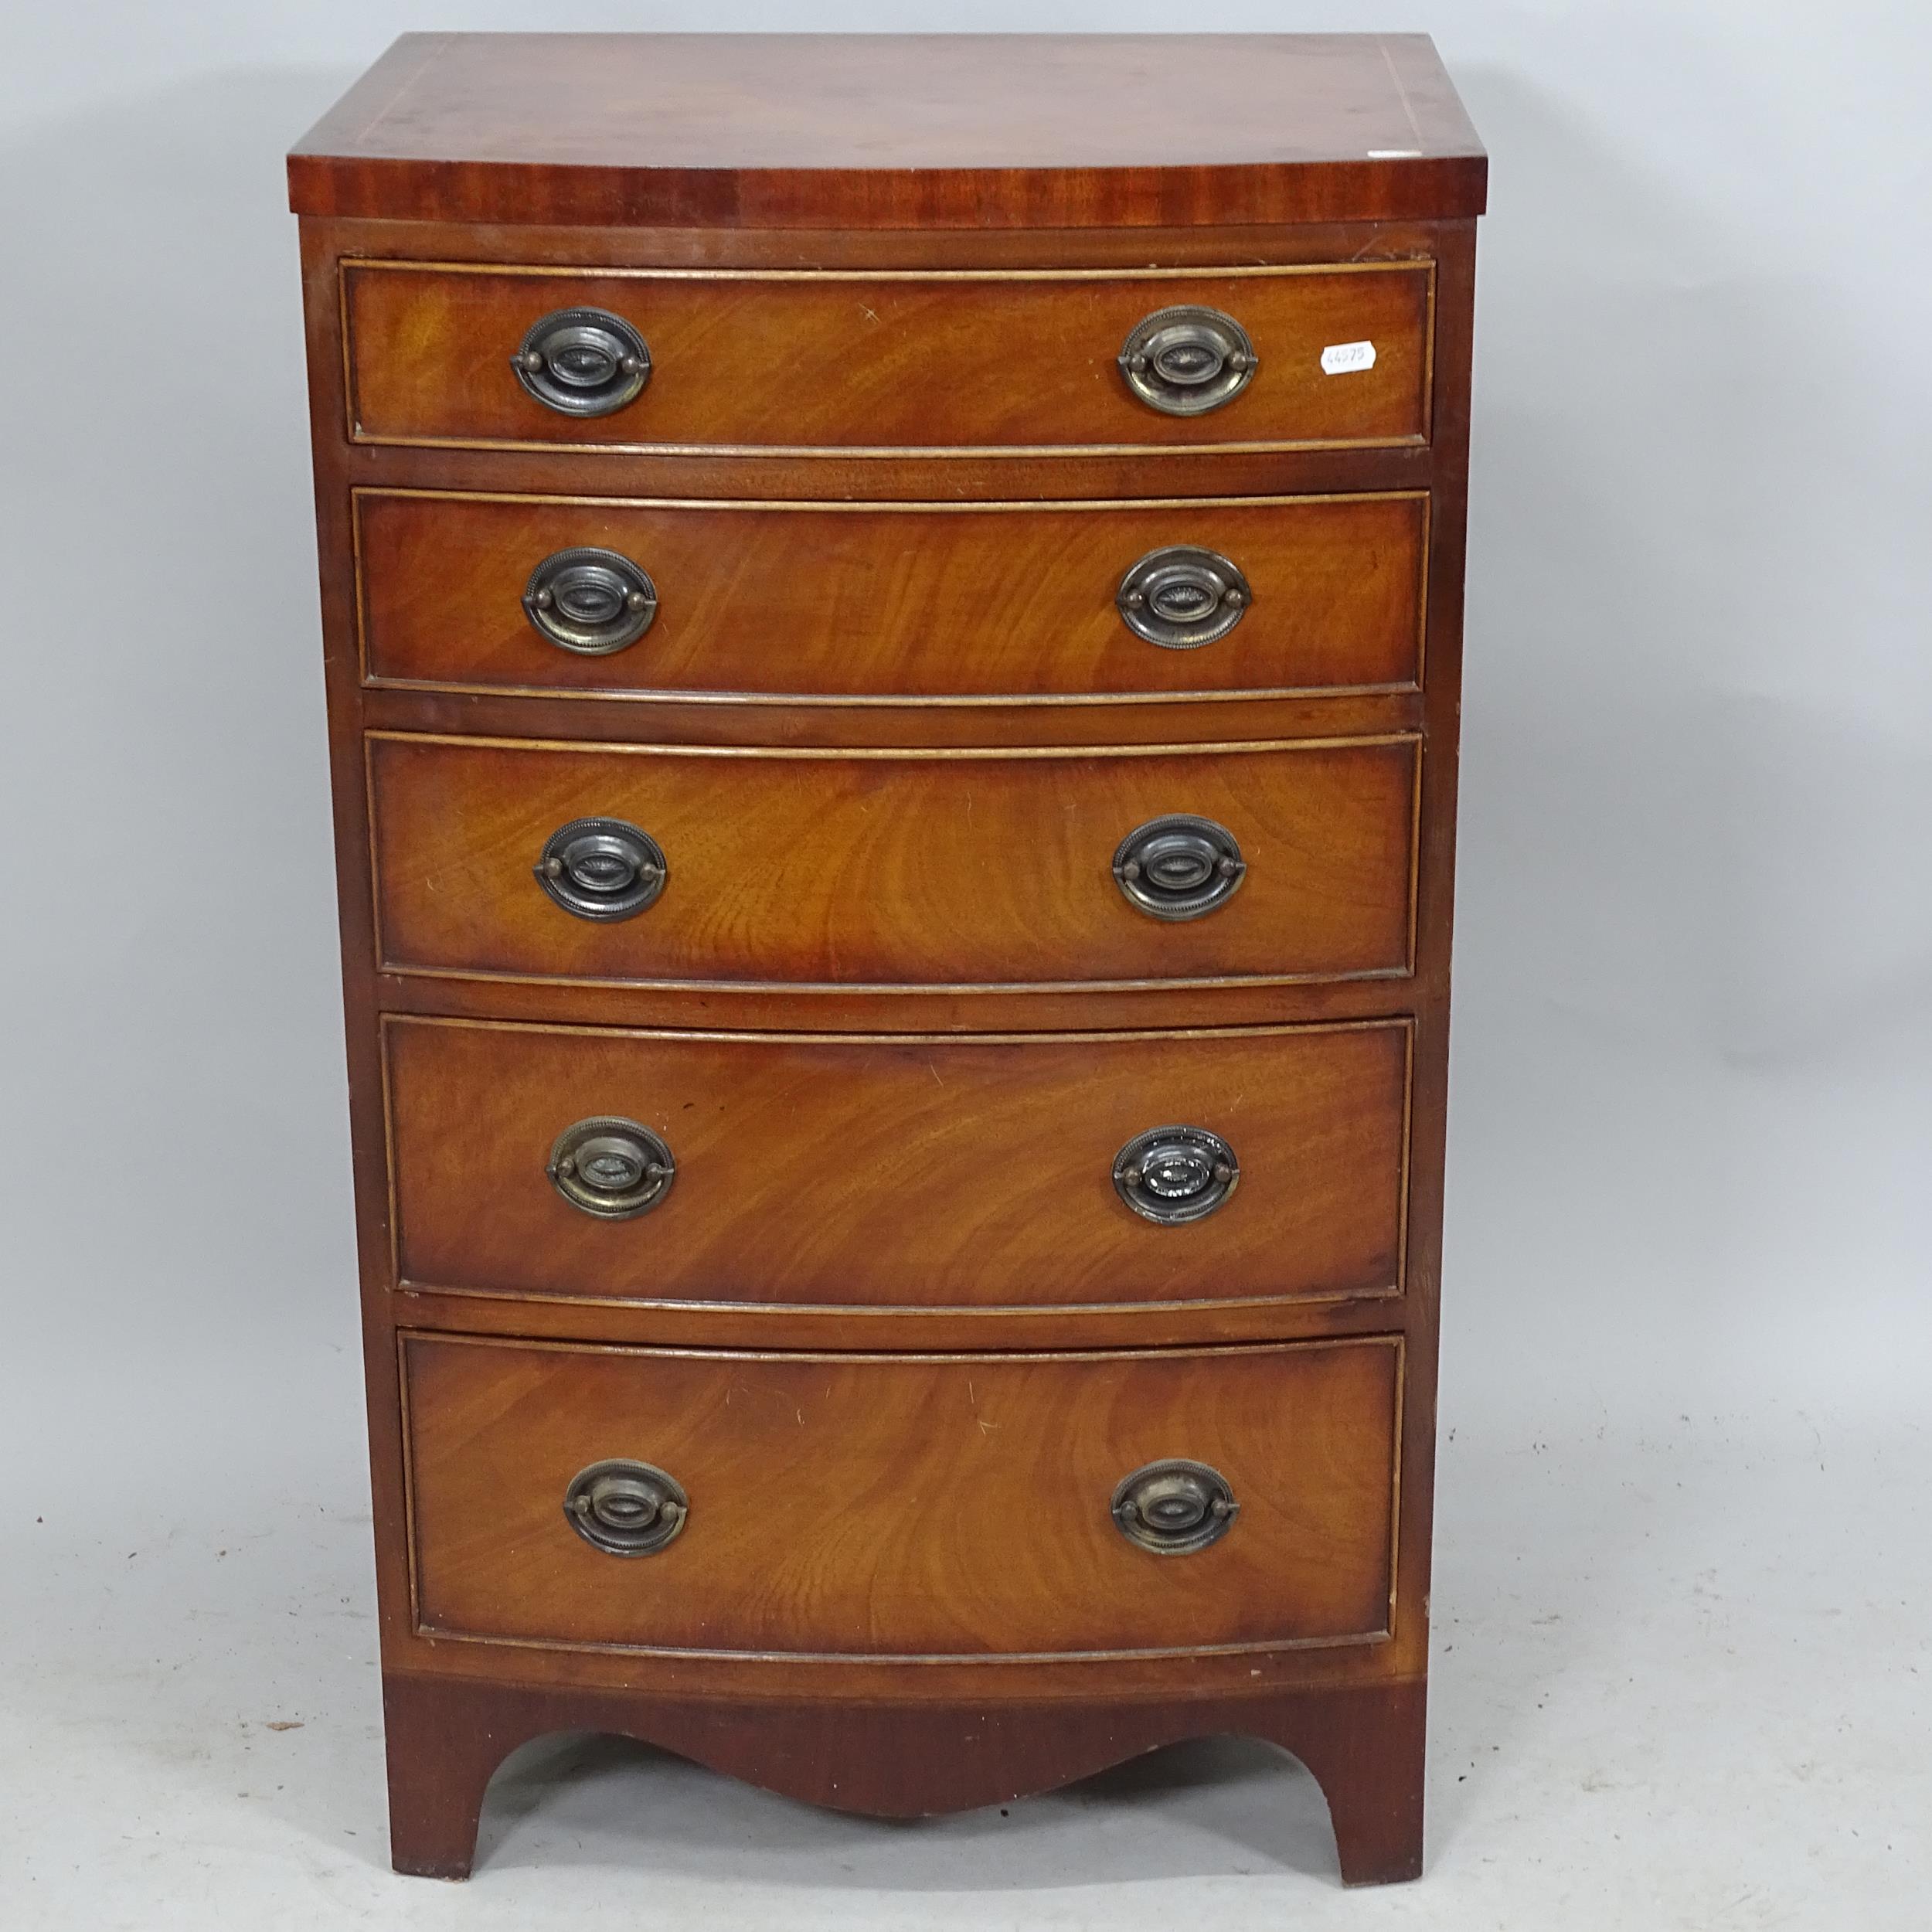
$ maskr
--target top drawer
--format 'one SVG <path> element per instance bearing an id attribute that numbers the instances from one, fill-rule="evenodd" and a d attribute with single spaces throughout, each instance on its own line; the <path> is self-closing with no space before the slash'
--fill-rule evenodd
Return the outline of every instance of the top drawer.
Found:
<path id="1" fill-rule="evenodd" d="M 1295 448 L 1416 444 L 1427 440 L 1434 269 L 1426 261 L 1177 271 L 849 272 L 543 270 L 353 261 L 342 264 L 352 440 L 383 443 L 798 454 Z"/>

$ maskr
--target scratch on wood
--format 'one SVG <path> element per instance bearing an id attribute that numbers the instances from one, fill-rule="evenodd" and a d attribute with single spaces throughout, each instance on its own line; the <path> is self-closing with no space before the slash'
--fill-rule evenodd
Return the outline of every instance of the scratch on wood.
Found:
<path id="1" fill-rule="evenodd" d="M 968 1386 L 969 1404 L 972 1408 L 975 1421 L 982 1434 L 988 1434 L 997 1429 L 999 1425 L 981 1417 L 978 1411 L 976 1390 L 974 1383 L 969 1376 Z"/>

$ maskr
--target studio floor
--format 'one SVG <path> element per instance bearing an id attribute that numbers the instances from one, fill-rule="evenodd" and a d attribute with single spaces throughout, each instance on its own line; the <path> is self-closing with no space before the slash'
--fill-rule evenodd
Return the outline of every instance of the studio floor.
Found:
<path id="1" fill-rule="evenodd" d="M 1162 1752 L 1057 1794 L 948 1821 L 887 1825 L 833 1816 L 734 1785 L 688 1763 L 612 1739 L 546 1740 L 513 1757 L 491 1789 L 475 1877 L 465 1886 L 396 1878 L 388 1869 L 366 1522 L 356 1443 L 336 1423 L 354 1407 L 353 1364 L 326 1346 L 291 1352 L 283 1383 L 223 1403 L 195 1371 L 139 1385 L 77 1458 L 11 1459 L 5 1471 L 0 1606 L 10 1657 L 0 1696 L 0 1921 L 13 1932 L 241 1927 L 706 1928 L 1009 1927 L 1534 1928 L 1923 1928 L 1932 1859 L 1931 1651 L 1923 1607 L 1932 1594 L 1923 1430 L 1835 1429 L 1800 1416 L 1685 1417 L 1643 1438 L 1591 1425 L 1549 1440 L 1487 1439 L 1462 1425 L 1444 1442 L 1439 1515 L 1428 1871 L 1417 1886 L 1344 1893 L 1318 1791 L 1292 1761 L 1258 1744 L 1218 1740 Z M 66 1398 L 46 1381 L 14 1404 L 16 1422 Z M 287 1421 L 312 1414 L 330 1425 L 308 1442 Z"/>

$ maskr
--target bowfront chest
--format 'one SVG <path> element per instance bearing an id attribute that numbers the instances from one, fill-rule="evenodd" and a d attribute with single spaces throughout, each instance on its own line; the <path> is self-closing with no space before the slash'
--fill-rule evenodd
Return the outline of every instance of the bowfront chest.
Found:
<path id="1" fill-rule="evenodd" d="M 1003 1801 L 1190 1735 L 1246 1732 L 1298 1755 L 1327 1793 L 1345 1879 L 1412 1876 L 1419 1868 L 1473 260 L 1486 163 L 1426 38 L 1059 39 L 430 35 L 400 41 L 290 157 L 302 241 L 395 1864 L 449 1877 L 468 1872 L 489 1774 L 517 1743 L 556 1729 L 621 1731 L 806 1800 L 880 1815 Z"/>

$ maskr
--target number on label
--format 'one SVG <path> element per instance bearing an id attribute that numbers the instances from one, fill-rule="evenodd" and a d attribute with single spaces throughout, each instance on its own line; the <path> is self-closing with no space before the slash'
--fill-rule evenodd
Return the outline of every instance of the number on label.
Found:
<path id="1" fill-rule="evenodd" d="M 1327 346 L 1321 353 L 1321 365 L 1325 372 L 1330 375 L 1368 370 L 1376 365 L 1376 348 L 1371 341 L 1360 341 Z"/>

